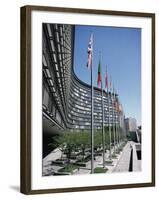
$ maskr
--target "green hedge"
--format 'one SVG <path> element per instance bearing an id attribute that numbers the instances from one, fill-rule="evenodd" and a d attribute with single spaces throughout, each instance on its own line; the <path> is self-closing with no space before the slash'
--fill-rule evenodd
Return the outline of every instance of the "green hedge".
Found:
<path id="1" fill-rule="evenodd" d="M 106 168 L 107 169 L 104 168 L 98 167 L 94 169 L 94 173 L 105 173 L 109 170 Z"/>

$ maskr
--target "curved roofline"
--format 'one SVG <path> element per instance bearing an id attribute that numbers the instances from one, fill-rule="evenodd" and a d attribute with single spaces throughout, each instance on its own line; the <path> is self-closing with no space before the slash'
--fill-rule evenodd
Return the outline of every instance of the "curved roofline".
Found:
<path id="1" fill-rule="evenodd" d="M 76 74 L 74 70 L 74 68 L 72 65 L 72 73 L 75 79 L 81 84 L 86 87 L 90 88 L 91 90 L 91 85 L 90 85 L 79 79 L 79 78 Z M 100 93 L 101 91 L 101 89 L 97 88 L 99 87 L 93 86 L 95 90 L 99 91 Z M 103 92 L 106 93 L 108 93 L 104 90 L 103 88 Z M 118 96 L 118 94 L 114 94 L 117 96 Z M 110 91 L 109 93 L 111 93 Z"/>
<path id="2" fill-rule="evenodd" d="M 89 88 L 92 88 L 90 87 L 92 86 L 87 83 L 79 79 L 79 78 L 76 74 L 74 70 L 74 66 L 72 66 L 72 73 L 75 79 L 81 84 Z M 101 91 L 101 89 L 97 88 L 99 87 L 93 86 L 94 88 L 95 89 L 99 91 Z M 103 91 L 105 92 L 104 88 Z"/>

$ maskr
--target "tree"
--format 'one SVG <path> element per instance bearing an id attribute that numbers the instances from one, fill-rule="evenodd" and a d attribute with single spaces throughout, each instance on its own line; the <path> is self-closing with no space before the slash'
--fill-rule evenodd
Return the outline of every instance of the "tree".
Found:
<path id="1" fill-rule="evenodd" d="M 86 131 L 82 131 L 84 132 L 79 132 L 79 134 L 77 138 L 78 138 L 79 143 L 79 147 L 82 152 L 83 158 L 84 159 L 85 154 L 85 150 L 88 148 L 90 148 L 90 134 Z"/>

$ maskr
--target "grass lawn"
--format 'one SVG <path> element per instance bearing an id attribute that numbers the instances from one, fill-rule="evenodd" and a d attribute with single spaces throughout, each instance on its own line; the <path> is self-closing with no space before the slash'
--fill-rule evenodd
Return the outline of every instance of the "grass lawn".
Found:
<path id="1" fill-rule="evenodd" d="M 100 168 L 102 167 L 98 167 L 94 169 L 94 173 L 107 173 L 105 172 L 109 169 Z"/>
<path id="2" fill-rule="evenodd" d="M 63 168 L 59 169 L 59 172 L 68 172 L 72 173 L 73 171 L 74 170 L 80 168 L 78 166 L 70 164 L 67 165 Z"/>

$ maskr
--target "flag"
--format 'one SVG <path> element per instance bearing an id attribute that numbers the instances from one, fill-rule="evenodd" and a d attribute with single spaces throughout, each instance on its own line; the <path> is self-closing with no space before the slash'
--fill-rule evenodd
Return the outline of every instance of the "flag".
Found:
<path id="1" fill-rule="evenodd" d="M 122 113 L 122 106 L 118 99 L 119 98 L 116 98 L 114 103 L 115 107 L 117 113 Z"/>
<path id="2" fill-rule="evenodd" d="M 101 85 L 102 78 L 101 75 L 101 64 L 99 59 L 98 70 L 98 78 L 97 83 L 99 88 Z"/>
<path id="3" fill-rule="evenodd" d="M 88 55 L 87 66 L 89 70 L 92 66 L 92 60 L 93 46 L 93 34 L 91 34 L 89 42 L 87 51 Z"/>
<path id="4" fill-rule="evenodd" d="M 106 69 L 105 82 L 105 87 L 108 91 L 108 78 L 107 69 Z"/>
<path id="5" fill-rule="evenodd" d="M 123 113 L 123 109 L 121 104 L 119 102 L 118 107 L 118 109 L 120 113 Z"/>

